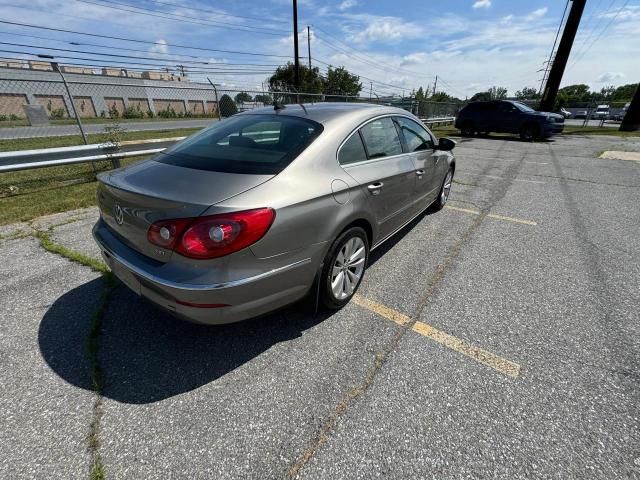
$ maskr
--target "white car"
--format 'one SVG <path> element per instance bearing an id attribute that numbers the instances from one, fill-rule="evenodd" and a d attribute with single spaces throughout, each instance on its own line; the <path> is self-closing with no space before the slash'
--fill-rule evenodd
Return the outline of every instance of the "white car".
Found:
<path id="1" fill-rule="evenodd" d="M 610 109 L 609 105 L 598 105 L 594 113 L 593 114 L 593 118 L 598 119 L 608 119 L 610 114 Z"/>
<path id="2" fill-rule="evenodd" d="M 570 118 L 572 116 L 571 112 L 570 112 L 563 107 L 562 107 L 559 112 L 562 115 L 566 118 Z"/>

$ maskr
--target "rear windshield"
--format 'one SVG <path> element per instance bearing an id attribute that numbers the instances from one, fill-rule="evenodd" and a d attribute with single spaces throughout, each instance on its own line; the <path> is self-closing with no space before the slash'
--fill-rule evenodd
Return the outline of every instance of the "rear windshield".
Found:
<path id="1" fill-rule="evenodd" d="M 321 124 L 305 119 L 275 114 L 260 114 L 256 115 L 241 115 L 218 122 L 161 154 L 154 159 L 161 163 L 201 170 L 231 173 L 262 174 L 276 174 L 280 172 L 317 138 L 323 129 Z"/>

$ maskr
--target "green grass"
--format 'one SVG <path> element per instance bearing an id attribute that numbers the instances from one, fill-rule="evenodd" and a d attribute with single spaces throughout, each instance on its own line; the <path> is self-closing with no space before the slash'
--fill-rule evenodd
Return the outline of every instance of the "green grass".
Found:
<path id="1" fill-rule="evenodd" d="M 96 205 L 95 195 L 96 191 L 95 174 L 90 164 L 78 164 L 4 173 L 0 174 L 0 225 L 32 220 L 40 216 Z M 110 162 L 96 162 L 97 172 L 108 170 L 111 166 Z M 121 160 L 123 166 L 139 161 L 146 157 L 136 157 Z"/>
<path id="2" fill-rule="evenodd" d="M 34 149 L 81 145 L 84 143 L 81 136 L 79 134 L 67 136 L 9 139 L 4 139 L 0 141 L 0 151 L 10 151 Z M 200 130 L 200 128 L 186 128 L 182 129 L 166 129 L 150 131 L 142 131 L 124 132 L 121 137 L 121 141 L 134 140 L 139 140 L 188 136 Z M 89 134 L 88 139 L 89 143 L 100 143 L 104 141 L 104 134 Z"/>

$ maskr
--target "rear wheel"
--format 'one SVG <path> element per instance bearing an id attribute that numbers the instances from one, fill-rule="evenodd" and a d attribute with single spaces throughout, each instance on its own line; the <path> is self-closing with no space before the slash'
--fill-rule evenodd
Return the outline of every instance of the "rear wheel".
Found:
<path id="1" fill-rule="evenodd" d="M 539 128 L 535 125 L 525 125 L 521 128 L 520 135 L 520 139 L 527 141 L 532 141 L 539 137 Z"/>
<path id="2" fill-rule="evenodd" d="M 461 135 L 467 137 L 473 136 L 475 132 L 475 128 L 471 122 L 467 122 L 461 126 Z"/>
<path id="3" fill-rule="evenodd" d="M 438 211 L 442 209 L 446 204 L 448 200 L 451 189 L 454 171 L 453 168 L 449 168 L 441 187 L 438 197 L 435 202 L 431 206 L 431 211 Z"/>
<path id="4" fill-rule="evenodd" d="M 357 290 L 362 280 L 368 259 L 369 249 L 368 239 L 365 231 L 359 227 L 351 227 L 341 234 L 336 240 L 325 257 L 321 278 L 321 297 L 324 305 L 329 308 L 334 309 L 340 308 L 349 302 Z"/>

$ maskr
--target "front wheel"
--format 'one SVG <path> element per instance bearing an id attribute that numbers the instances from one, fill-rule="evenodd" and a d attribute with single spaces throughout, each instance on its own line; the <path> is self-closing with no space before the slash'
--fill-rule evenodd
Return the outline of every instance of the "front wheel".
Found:
<path id="1" fill-rule="evenodd" d="M 454 171 L 453 168 L 449 168 L 441 187 L 438 197 L 435 202 L 431 205 L 430 210 L 435 212 L 440 210 L 446 205 L 451 189 Z"/>
<path id="2" fill-rule="evenodd" d="M 536 139 L 539 135 L 539 130 L 537 126 L 533 125 L 526 125 L 521 128 L 520 134 L 520 139 L 527 141 L 532 141 Z"/>
<path id="3" fill-rule="evenodd" d="M 340 235 L 333 244 L 326 256 L 321 277 L 321 297 L 324 305 L 329 308 L 334 309 L 340 308 L 349 302 L 357 290 L 362 280 L 368 259 L 369 251 L 368 239 L 365 231 L 359 227 L 351 227 Z"/>

